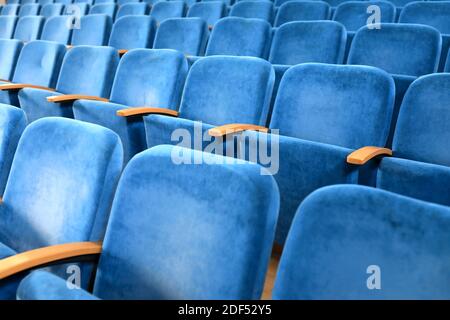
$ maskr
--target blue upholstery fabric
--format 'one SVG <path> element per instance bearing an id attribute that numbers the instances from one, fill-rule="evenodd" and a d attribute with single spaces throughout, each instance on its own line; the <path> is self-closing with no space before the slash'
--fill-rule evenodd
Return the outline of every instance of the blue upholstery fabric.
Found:
<path id="1" fill-rule="evenodd" d="M 32 4 L 38 2 L 37 0 L 20 0 L 20 3 L 22 6 L 28 4 Z"/>
<path id="2" fill-rule="evenodd" d="M 442 51 L 439 69 L 440 71 L 444 69 L 445 62 L 450 44 L 450 2 L 446 1 L 430 1 L 428 2 L 415 2 L 407 4 L 402 10 L 399 19 L 399 23 L 409 23 L 429 25 L 437 29 L 445 38 L 442 44 Z"/>
<path id="3" fill-rule="evenodd" d="M 317 191 L 308 197 L 299 207 L 287 240 L 280 263 L 273 293 L 274 299 L 450 299 L 450 294 L 448 284 L 450 280 L 449 265 L 449 245 L 450 209 L 375 189 L 359 186 L 331 186 Z M 381 274 L 381 290 L 369 290 L 367 285 L 369 276 L 368 267 L 374 265 L 379 266 Z"/>
<path id="4" fill-rule="evenodd" d="M 330 6 L 326 2 L 320 1 L 289 1 L 280 6 L 278 10 L 274 24 L 277 27 L 287 22 L 296 21 L 325 20 L 327 20 L 330 16 Z"/>
<path id="5" fill-rule="evenodd" d="M 116 0 L 117 4 L 120 6 L 124 5 L 125 4 L 130 3 L 141 2 L 138 0 Z"/>
<path id="6" fill-rule="evenodd" d="M 125 16 L 116 20 L 113 26 L 110 37 L 109 45 L 117 49 L 151 48 L 152 47 L 156 30 L 156 22 L 154 19 L 147 16 L 139 15 L 141 16 Z"/>
<path id="7" fill-rule="evenodd" d="M 0 16 L 0 39 L 9 39 L 13 37 L 13 35 L 17 21 L 17 17 L 13 16 Z"/>
<path id="8" fill-rule="evenodd" d="M 245 56 L 251 56 L 255 57 L 266 58 L 269 52 L 271 39 L 271 27 L 268 22 L 258 19 L 249 19 L 237 17 L 227 17 L 218 21 L 215 25 L 210 36 L 210 38 L 205 55 L 222 55 Z"/>
<path id="9" fill-rule="evenodd" d="M 3 130 L 0 130 L 0 194 L 3 194 L 5 188 L 13 158 L 19 139 L 26 125 L 26 117 L 24 112 L 20 109 L 9 105 L 1 104 L 0 107 L 0 126 Z M 0 243 L 0 259 L 2 258 L 1 247 Z"/>
<path id="10" fill-rule="evenodd" d="M 45 20 L 45 18 L 40 16 L 26 16 L 19 19 L 16 26 L 14 34 L 14 38 L 22 41 L 27 42 L 34 40 L 39 39 Z"/>
<path id="11" fill-rule="evenodd" d="M 41 35 L 41 39 L 44 40 L 52 41 L 67 45 L 70 44 L 71 40 L 72 33 L 72 29 L 67 27 L 70 23 L 68 16 L 54 16 L 49 18 L 48 18 L 45 24 Z"/>
<path id="12" fill-rule="evenodd" d="M 150 6 L 146 3 L 127 3 L 119 7 L 116 17 L 116 19 L 128 15 L 148 15 L 150 11 Z"/>
<path id="13" fill-rule="evenodd" d="M 150 12 L 150 16 L 156 20 L 159 24 L 163 21 L 168 18 L 172 18 L 181 17 L 185 16 L 187 9 L 186 5 L 184 1 L 164 1 L 162 2 L 158 2 L 153 5 Z"/>
<path id="14" fill-rule="evenodd" d="M 257 18 L 265 20 L 271 23 L 273 19 L 274 11 L 274 7 L 272 2 L 268 0 L 266 1 L 254 1 L 248 0 L 250 1 L 245 1 L 239 2 L 232 6 L 229 15 L 232 16 L 247 18 Z"/>
<path id="15" fill-rule="evenodd" d="M 1 11 L 1 15 L 16 16 L 20 7 L 20 5 L 18 4 L 6 4 L 8 5 L 4 5 Z"/>
<path id="16" fill-rule="evenodd" d="M 88 14 L 89 8 L 89 4 L 85 3 L 76 3 L 72 4 L 66 4 L 65 7 L 64 14 L 67 15 L 83 16 Z"/>
<path id="17" fill-rule="evenodd" d="M 208 26 L 205 21 L 199 18 L 170 18 L 163 21 L 158 28 L 156 33 L 153 47 L 156 49 L 172 49 L 177 50 L 187 55 L 199 56 L 204 54 L 208 37 L 209 35 Z"/>
<path id="18" fill-rule="evenodd" d="M 18 40 L 13 40 L 0 39 L 0 61 L 1 59 L 0 68 L 0 79 L 7 80 L 12 80 L 13 75 L 19 55 L 23 46 L 22 42 Z"/>
<path id="19" fill-rule="evenodd" d="M 22 5 L 19 11 L 19 17 L 27 16 L 32 15 L 38 15 L 41 8 L 42 7 L 38 4 L 34 4 L 30 3 L 31 4 Z"/>
<path id="20" fill-rule="evenodd" d="M 66 5 L 71 4 L 72 2 L 72 0 L 54 0 L 55 3 L 60 3 Z"/>
<path id="21" fill-rule="evenodd" d="M 51 4 L 55 1 L 53 0 L 40 0 L 36 1 L 38 3 L 42 6 L 49 4 Z"/>
<path id="22" fill-rule="evenodd" d="M 103 14 L 92 14 L 85 16 L 81 17 L 80 22 L 80 29 L 74 29 L 73 31 L 71 45 L 82 45 L 103 46 L 108 44 L 110 34 L 112 25 L 112 19 L 110 16 Z"/>
<path id="23" fill-rule="evenodd" d="M 221 0 L 225 5 L 229 6 L 233 5 L 235 1 L 233 0 Z M 205 2 L 216 1 L 218 0 L 202 0 L 202 2 Z"/>
<path id="24" fill-rule="evenodd" d="M 269 61 L 274 64 L 282 64 L 293 65 L 308 62 L 317 62 L 338 64 L 343 63 L 346 40 L 346 32 L 344 26 L 337 22 L 331 21 L 304 21 L 302 22 L 290 22 L 283 25 L 276 30 L 273 39 L 269 57 Z"/>
<path id="25" fill-rule="evenodd" d="M 51 4 L 47 4 L 42 7 L 40 15 L 45 17 L 46 18 L 57 16 L 61 15 L 64 9 L 64 5 L 60 3 L 49 3 Z"/>
<path id="26" fill-rule="evenodd" d="M 119 61 L 119 57 L 117 51 L 111 47 L 76 46 L 68 51 L 64 58 L 60 73 L 56 87 L 56 92 L 49 92 L 45 90 L 28 88 L 22 89 L 19 94 L 20 107 L 26 112 L 29 123 L 42 117 L 53 116 L 73 117 L 72 103 L 53 103 L 46 100 L 48 96 L 63 94 L 81 94 L 105 97 L 109 97 L 111 87 L 114 77 L 115 71 Z"/>
<path id="27" fill-rule="evenodd" d="M 0 242 L 15 251 L 20 252 L 40 247 L 62 243 L 82 241 L 98 241 L 103 237 L 114 192 L 122 166 L 122 148 L 119 138 L 111 131 L 102 127 L 73 120 L 58 118 L 48 118 L 33 123 L 26 128 L 18 145 L 3 199 L 1 210 L 2 218 L 0 222 Z M 3 294 L 5 280 L 8 286 L 14 285 L 8 279 L 0 281 L 0 295 L 5 298 Z M 60 274 L 65 274 L 65 270 L 54 270 Z M 47 167 L 51 162 L 52 168 Z"/>
<path id="28" fill-rule="evenodd" d="M 214 1 L 206 2 L 204 1 L 196 3 L 189 7 L 189 9 L 187 13 L 187 17 L 196 17 L 201 18 L 206 21 L 208 25 L 212 26 L 220 19 L 225 16 L 227 11 L 226 6 L 222 1 Z"/>
<path id="29" fill-rule="evenodd" d="M 125 163 L 137 153 L 146 148 L 144 125 L 141 117 L 126 118 L 117 116 L 116 111 L 132 106 L 145 106 L 174 109 L 178 109 L 181 94 L 188 68 L 187 61 L 182 53 L 171 50 L 159 50 L 137 49 L 129 52 L 123 56 L 120 62 L 114 82 L 111 94 L 110 103 L 82 100 L 75 102 L 74 107 L 74 115 L 76 119 L 99 124 L 114 130 L 121 138 L 124 148 Z"/>
<path id="30" fill-rule="evenodd" d="M 117 7 L 115 3 L 104 3 L 102 4 L 97 4 L 91 7 L 89 14 L 105 14 L 111 17 L 112 20 L 114 20 L 117 11 Z"/>

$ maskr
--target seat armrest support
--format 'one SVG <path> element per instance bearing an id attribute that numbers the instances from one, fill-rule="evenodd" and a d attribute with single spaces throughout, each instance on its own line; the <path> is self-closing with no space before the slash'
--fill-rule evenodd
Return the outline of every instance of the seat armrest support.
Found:
<path id="1" fill-rule="evenodd" d="M 142 107 L 131 107 L 133 108 L 122 109 L 117 111 L 117 115 L 120 116 L 124 117 L 139 116 L 143 116 L 151 114 L 157 114 L 175 117 L 178 117 L 179 113 L 177 111 L 169 109 L 164 108 Z"/>

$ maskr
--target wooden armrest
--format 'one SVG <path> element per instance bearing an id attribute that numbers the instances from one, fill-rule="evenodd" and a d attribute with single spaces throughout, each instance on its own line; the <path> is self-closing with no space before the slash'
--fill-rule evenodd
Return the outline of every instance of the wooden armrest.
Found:
<path id="1" fill-rule="evenodd" d="M 126 49 L 119 49 L 118 52 L 120 56 L 121 56 L 128 52 L 128 50 Z"/>
<path id="2" fill-rule="evenodd" d="M 126 117 L 135 116 L 142 116 L 152 114 L 158 114 L 176 117 L 178 117 L 179 113 L 177 111 L 169 109 L 164 108 L 142 107 L 132 107 L 134 108 L 130 108 L 119 110 L 117 111 L 117 115 L 120 116 Z"/>
<path id="3" fill-rule="evenodd" d="M 9 83 L 11 84 L 1 84 L 0 86 L 0 90 L 19 90 L 25 88 L 32 88 L 41 89 L 49 91 L 55 91 L 55 89 L 37 85 L 29 84 L 13 83 Z"/>
<path id="4" fill-rule="evenodd" d="M 226 124 L 228 125 L 224 125 L 213 128 L 208 130 L 209 135 L 212 136 L 217 137 L 224 136 L 228 134 L 238 133 L 246 130 L 250 130 L 264 132 L 268 132 L 268 128 L 262 126 L 249 124 Z"/>
<path id="5" fill-rule="evenodd" d="M 70 243 L 50 246 L 36 249 L 17 254 L 0 260 L 0 279 L 3 279 L 14 274 L 50 263 L 70 258 L 88 255 L 100 254 L 102 250 L 102 246 L 101 242 L 78 242 L 74 243 Z"/>
<path id="6" fill-rule="evenodd" d="M 352 153 L 347 156 L 347 163 L 352 164 L 358 165 L 362 165 L 364 164 L 375 157 L 381 155 L 385 155 L 392 156 L 392 150 L 385 148 L 371 146 L 367 146 L 357 150 L 352 152 Z"/>
<path id="7" fill-rule="evenodd" d="M 63 102 L 67 102 L 84 99 L 85 100 L 92 100 L 97 101 L 108 102 L 109 100 L 107 99 L 95 96 L 84 95 L 74 94 L 67 94 L 69 95 L 65 95 L 51 96 L 47 97 L 47 101 L 56 103 Z"/>

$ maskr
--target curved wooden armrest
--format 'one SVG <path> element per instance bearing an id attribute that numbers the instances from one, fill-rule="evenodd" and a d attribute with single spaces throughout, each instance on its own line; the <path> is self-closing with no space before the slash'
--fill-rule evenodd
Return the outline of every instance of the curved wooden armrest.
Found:
<path id="1" fill-rule="evenodd" d="M 120 56 L 121 56 L 128 52 L 128 50 L 126 49 L 119 49 L 118 52 Z"/>
<path id="2" fill-rule="evenodd" d="M 375 157 L 381 155 L 385 155 L 392 156 L 392 150 L 385 148 L 371 146 L 367 146 L 357 150 L 352 152 L 352 153 L 347 156 L 347 163 L 352 164 L 358 165 L 362 165 L 364 164 Z"/>
<path id="3" fill-rule="evenodd" d="M 130 108 L 119 110 L 117 111 L 117 115 L 120 116 L 126 117 L 135 116 L 142 116 L 152 114 L 158 114 L 176 117 L 178 117 L 179 113 L 177 111 L 169 109 L 164 108 L 142 107 L 132 107 L 134 108 Z"/>
<path id="4" fill-rule="evenodd" d="M 250 130 L 264 132 L 268 132 L 268 128 L 262 126 L 249 124 L 226 124 L 228 125 L 224 125 L 213 128 L 208 130 L 209 135 L 212 136 L 217 137 L 224 136 L 228 134 L 238 133 L 246 130 Z"/>
<path id="5" fill-rule="evenodd" d="M 1 84 L 0 86 L 0 90 L 19 90 L 25 88 L 32 88 L 41 89 L 49 91 L 55 91 L 55 89 L 43 86 L 36 85 L 30 84 L 13 83 L 7 84 Z"/>
<path id="6" fill-rule="evenodd" d="M 3 279 L 14 274 L 50 263 L 70 258 L 88 255 L 100 254 L 102 250 L 102 242 L 77 242 L 75 243 L 70 243 L 50 246 L 24 252 L 0 260 L 0 279 Z"/>
<path id="7" fill-rule="evenodd" d="M 97 101 L 108 102 L 109 100 L 108 99 L 95 96 L 84 95 L 74 94 L 67 94 L 69 95 L 65 95 L 51 96 L 47 97 L 47 101 L 56 103 L 63 102 L 69 102 L 82 99 L 85 100 L 92 100 Z"/>

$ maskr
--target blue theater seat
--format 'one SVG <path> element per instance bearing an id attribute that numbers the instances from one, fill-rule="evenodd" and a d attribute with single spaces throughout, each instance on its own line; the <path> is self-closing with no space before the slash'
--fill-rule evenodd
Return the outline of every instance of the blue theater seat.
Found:
<path id="1" fill-rule="evenodd" d="M 4 259 L 29 250 L 52 245 L 84 241 L 100 241 L 103 237 L 112 200 L 122 165 L 122 152 L 119 138 L 111 131 L 102 127 L 73 120 L 60 118 L 48 118 L 36 122 L 28 126 L 23 133 L 16 152 L 0 209 L 2 217 L 0 224 L 0 257 Z M 0 280 L 0 298 L 5 299 L 14 299 L 19 280 L 24 276 L 19 274 Z M 85 287 L 89 283 L 90 274 L 88 266 L 83 266 L 81 280 Z M 52 270 L 67 279 L 66 267 L 53 267 Z"/>
<path id="2" fill-rule="evenodd" d="M 0 16 L 0 39 L 11 39 L 13 36 L 14 31 L 17 23 L 17 17 L 13 16 Z"/>
<path id="3" fill-rule="evenodd" d="M 434 74 L 420 77 L 412 83 L 405 96 L 398 119 L 393 142 L 393 157 L 387 157 L 383 158 L 379 167 L 377 178 L 377 187 L 408 196 L 445 205 L 450 207 L 450 195 L 449 191 L 450 179 L 450 130 L 449 124 L 450 116 L 450 93 L 448 89 L 450 85 L 450 74 Z"/>
<path id="4" fill-rule="evenodd" d="M 205 49 L 209 34 L 207 22 L 199 18 L 169 18 L 162 22 L 158 28 L 155 37 L 153 48 L 158 49 L 172 49 L 177 50 L 187 55 L 200 56 L 204 55 Z"/>
<path id="5" fill-rule="evenodd" d="M 44 23 L 45 23 L 45 18 L 40 16 L 26 16 L 19 19 L 16 26 L 14 34 L 14 39 L 17 39 L 26 42 L 38 39 L 40 37 Z"/>
<path id="6" fill-rule="evenodd" d="M 142 2 L 144 3 L 127 3 L 119 7 L 118 11 L 117 12 L 116 19 L 118 19 L 121 17 L 128 15 L 148 15 L 150 11 L 150 6 L 146 3 Z"/>
<path id="7" fill-rule="evenodd" d="M 137 49 L 129 52 L 122 57 L 115 78 L 111 93 L 110 102 L 103 102 L 84 100 L 79 100 L 74 103 L 74 115 L 76 119 L 99 124 L 114 130 L 121 138 L 124 148 L 125 164 L 137 153 L 147 148 L 142 116 L 128 117 L 117 116 L 117 111 L 130 107 L 166 108 L 177 111 L 180 100 L 182 90 L 188 69 L 187 61 L 182 53 L 171 50 L 159 50 Z"/>
<path id="8" fill-rule="evenodd" d="M 17 16 L 18 12 L 20 8 L 20 5 L 18 4 L 8 4 L 3 6 L 1 11 L 1 15 L 5 16 Z"/>
<path id="9" fill-rule="evenodd" d="M 21 5 L 19 12 L 19 17 L 30 16 L 35 16 L 39 14 L 41 7 L 41 5 L 39 4 L 29 3 L 31 4 Z"/>
<path id="10" fill-rule="evenodd" d="M 19 94 L 20 107 L 26 112 L 28 121 L 31 122 L 43 117 L 54 116 L 73 117 L 72 103 L 81 97 L 90 96 L 101 97 L 97 99 L 109 97 L 111 87 L 114 77 L 115 71 L 119 61 L 119 57 L 117 51 L 110 47 L 76 46 L 69 50 L 65 56 L 63 62 L 56 86 L 56 92 L 49 92 L 48 90 L 29 88 L 22 89 Z"/>
<path id="11" fill-rule="evenodd" d="M 279 8 L 275 19 L 274 26 L 278 27 L 287 22 L 296 21 L 325 20 L 329 19 L 331 12 L 330 7 L 326 2 L 320 1 L 290 1 L 285 3 Z"/>
<path id="12" fill-rule="evenodd" d="M 450 208 L 431 204 L 368 187 L 339 185 L 323 188 L 310 195 L 299 207 L 285 245 L 276 278 L 273 294 L 273 299 L 298 299 L 303 300 L 340 299 L 450 299 L 449 247 L 450 235 L 447 231 L 450 227 Z"/>
<path id="13" fill-rule="evenodd" d="M 117 5 L 113 3 L 102 3 L 104 4 L 99 4 L 93 5 L 90 9 L 89 14 L 105 14 L 109 16 L 113 21 L 115 18 L 115 17 L 117 10 Z"/>
<path id="14" fill-rule="evenodd" d="M 112 19 L 110 16 L 103 14 L 93 14 L 89 15 L 83 16 L 80 19 L 80 29 L 75 28 L 72 33 L 72 37 L 71 44 L 76 46 L 77 45 L 81 45 L 104 46 L 108 44 L 108 43 L 112 26 Z"/>
<path id="15" fill-rule="evenodd" d="M 159 24 L 166 19 L 171 18 L 184 17 L 186 13 L 187 9 L 186 5 L 184 1 L 161 1 L 163 2 L 158 2 L 153 5 L 150 12 L 150 16 L 155 19 Z"/>
<path id="16" fill-rule="evenodd" d="M 274 6 L 272 2 L 268 0 L 266 1 L 256 1 L 258 0 L 253 1 L 249 0 L 250 1 L 242 1 L 237 3 L 232 6 L 228 16 L 233 16 L 247 18 L 257 18 L 265 20 L 272 24 L 274 12 Z"/>
<path id="17" fill-rule="evenodd" d="M 64 15 L 62 16 L 55 16 L 48 18 L 45 23 L 40 39 L 45 40 L 52 41 L 67 45 L 71 44 L 72 28 L 68 28 L 71 22 L 69 16 Z"/>
<path id="18" fill-rule="evenodd" d="M 128 50 L 136 48 L 150 48 L 152 47 L 157 27 L 154 19 L 148 16 L 140 15 L 128 15 L 120 18 L 116 20 L 112 28 L 109 43 L 109 45 L 119 50 Z"/>
<path id="19" fill-rule="evenodd" d="M 40 15 L 46 18 L 47 19 L 54 16 L 58 16 L 62 14 L 64 9 L 64 4 L 60 3 L 51 3 L 49 4 L 43 5 L 42 9 L 41 10 Z"/>
<path id="20" fill-rule="evenodd" d="M 190 8 L 187 13 L 187 17 L 196 17 L 201 18 L 207 22 L 208 26 L 213 27 L 216 22 L 227 14 L 227 9 L 225 4 L 221 1 L 204 1 L 193 4 Z"/>
<path id="21" fill-rule="evenodd" d="M 216 55 L 251 56 L 263 58 L 267 58 L 270 49 L 271 35 L 271 27 L 268 22 L 258 19 L 249 19 L 237 17 L 226 17 L 218 21 L 212 30 L 206 52 L 207 56 Z"/>
<path id="22" fill-rule="evenodd" d="M 21 51 L 15 68 L 14 75 L 12 79 L 12 83 L 4 83 L 0 82 L 0 103 L 19 106 L 18 93 L 23 88 L 36 86 L 45 89 L 54 88 L 56 83 L 59 72 L 66 50 L 64 45 L 53 42 L 40 40 L 36 40 L 26 44 Z"/>
<path id="23" fill-rule="evenodd" d="M 18 40 L 10 39 L 12 40 L 6 39 L 0 39 L 0 82 L 8 82 L 12 79 L 18 58 L 24 43 Z"/>
<path id="24" fill-rule="evenodd" d="M 159 146 L 141 153 L 130 161 L 119 183 L 96 275 L 93 293 L 79 290 L 68 290 L 64 280 L 44 271 L 34 272 L 21 283 L 18 295 L 21 299 L 223 299 L 260 299 L 271 249 L 279 201 L 276 184 L 270 176 L 261 175 L 259 166 L 249 163 L 226 163 L 227 158 L 186 149 L 189 158 L 202 157 L 214 164 L 192 165 L 175 165 L 172 160 L 173 146 Z M 225 190 L 216 186 L 217 181 L 229 181 L 230 187 Z M 173 188 L 177 189 L 177 197 L 173 197 Z"/>

